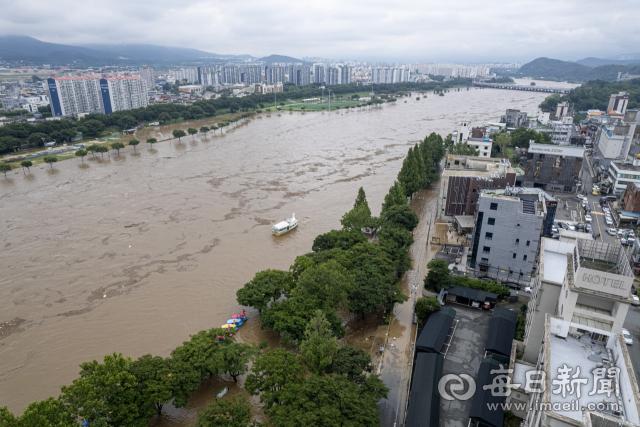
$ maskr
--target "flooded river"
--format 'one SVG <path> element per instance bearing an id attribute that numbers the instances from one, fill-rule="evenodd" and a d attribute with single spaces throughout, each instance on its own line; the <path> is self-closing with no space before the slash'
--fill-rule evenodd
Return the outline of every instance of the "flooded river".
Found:
<path id="1" fill-rule="evenodd" d="M 352 207 L 358 188 L 363 185 L 373 213 L 378 214 L 383 198 L 399 170 L 407 148 L 433 131 L 446 135 L 459 120 L 470 120 L 473 125 L 497 120 L 506 108 L 519 108 L 533 115 L 546 93 L 470 89 L 416 101 L 412 99 L 380 108 L 322 113 L 265 114 L 216 134 L 183 137 L 181 142 L 162 142 L 151 148 L 142 143 L 135 154 L 129 146 L 118 155 L 57 162 L 52 170 L 47 166 L 34 167 L 31 174 L 13 173 L 0 180 L 0 214 L 2 218 L 0 296 L 0 406 L 7 405 L 12 412 L 21 413 L 29 402 L 58 395 L 60 386 L 71 382 L 79 372 L 78 364 L 115 351 L 136 358 L 147 353 L 166 356 L 192 333 L 223 324 L 231 314 L 241 310 L 235 299 L 236 290 L 261 270 L 269 268 L 287 269 L 297 255 L 309 252 L 315 236 L 340 226 L 340 217 Z M 294 213 L 301 220 L 298 229 L 279 238 L 271 236 L 270 225 Z M 256 312 L 248 310 L 250 320 L 239 333 L 243 341 L 258 341 L 271 335 L 259 329 Z M 173 128 L 201 127 L 210 120 L 146 130 L 147 136 L 167 137 Z M 181 410 L 162 421 L 162 425 L 183 425 L 195 411 Z M 206 404 L 206 393 L 195 397 L 190 407 Z"/>

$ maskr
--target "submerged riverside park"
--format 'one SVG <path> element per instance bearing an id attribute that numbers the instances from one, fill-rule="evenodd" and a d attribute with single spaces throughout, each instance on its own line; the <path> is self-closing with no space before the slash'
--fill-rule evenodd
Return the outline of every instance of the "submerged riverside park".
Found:
<path id="1" fill-rule="evenodd" d="M 379 108 L 325 113 L 277 113 L 254 115 L 246 124 L 217 133 L 156 144 L 150 149 L 141 144 L 135 153 L 129 148 L 110 158 L 86 157 L 84 163 L 72 160 L 59 163 L 54 167 L 0 179 L 3 203 L 0 207 L 4 221 L 0 311 L 3 330 L 0 341 L 0 405 L 19 415 L 30 402 L 58 395 L 60 388 L 78 377 L 78 364 L 116 352 L 135 359 L 147 353 L 164 357 L 198 331 L 216 328 L 242 309 L 236 301 L 236 291 L 262 270 L 275 269 L 287 271 L 297 257 L 310 252 L 315 237 L 341 227 L 341 216 L 351 209 L 359 188 L 363 186 L 373 216 L 378 216 L 385 195 L 396 178 L 408 149 L 434 131 L 445 136 L 458 120 L 470 120 L 474 125 L 498 118 L 508 107 L 534 112 L 545 94 L 472 89 Z M 196 419 L 196 409 L 209 404 L 226 384 L 233 395 L 240 389 L 228 375 L 204 381 L 183 409 L 166 406 L 152 425 L 187 425 Z M 371 313 L 363 321 L 359 315 L 338 311 L 346 335 L 339 344 L 351 344 L 372 354 L 377 351 L 372 342 L 382 322 L 381 313 Z M 235 336 L 237 342 L 258 343 L 267 338 L 269 347 L 279 347 L 281 335 L 261 328 L 258 310 L 247 308 L 248 319 Z M 435 212 L 433 190 L 422 190 L 410 204 L 426 222 L 426 211 Z M 174 129 L 205 126 L 206 120 L 145 130 L 139 139 L 168 137 Z M 295 212 L 300 226 L 279 238 L 271 235 L 270 226 Z M 415 269 L 427 262 L 423 244 L 412 247 Z M 386 382 L 385 369 L 394 369 L 387 360 L 380 373 L 388 388 L 390 405 L 397 407 L 392 386 Z M 391 323 L 398 339 L 409 335 L 412 325 Z M 410 294 L 409 280 L 402 280 L 403 293 Z M 412 310 L 409 301 L 397 310 Z M 258 407 L 257 396 L 250 399 Z"/>

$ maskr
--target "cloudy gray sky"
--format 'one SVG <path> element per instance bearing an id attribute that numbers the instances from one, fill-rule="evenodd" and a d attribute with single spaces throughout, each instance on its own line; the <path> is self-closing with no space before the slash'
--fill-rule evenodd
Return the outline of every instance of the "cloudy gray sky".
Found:
<path id="1" fill-rule="evenodd" d="M 569 60 L 576 60 L 587 56 L 616 57 L 624 53 L 640 53 L 640 0 L 623 0 L 613 3 L 601 0 L 436 0 L 419 1 L 395 0 L 315 0 L 311 1 L 275 0 L 176 1 L 172 0 L 55 0 L 0 0 L 0 31 L 5 34 L 29 35 L 44 41 L 71 44 L 98 43 L 144 43 L 195 48 L 221 54 L 250 54 L 256 56 L 275 54 L 368 60 L 409 61 L 528 61 L 540 56 Z"/>

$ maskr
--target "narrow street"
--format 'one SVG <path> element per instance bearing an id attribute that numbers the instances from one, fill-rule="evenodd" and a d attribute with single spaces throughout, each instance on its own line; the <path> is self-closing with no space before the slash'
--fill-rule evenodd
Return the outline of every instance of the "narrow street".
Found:
<path id="1" fill-rule="evenodd" d="M 415 194 L 409 205 L 418 215 L 420 219 L 418 226 L 414 231 L 414 243 L 410 250 L 410 255 L 413 260 L 413 270 L 406 273 L 402 280 L 403 294 L 410 296 L 409 300 L 402 304 L 397 304 L 394 310 L 392 323 L 388 328 L 387 340 L 379 367 L 382 380 L 390 390 L 387 399 L 383 399 L 379 402 L 380 414 L 383 427 L 403 426 L 405 410 L 407 404 L 408 384 L 411 370 L 412 350 L 418 325 L 413 324 L 413 309 L 415 302 L 422 294 L 423 280 L 427 270 L 426 265 L 433 257 L 439 247 L 431 247 L 427 244 L 431 234 L 435 233 L 435 227 L 433 223 L 435 218 L 437 193 L 439 186 L 439 182 L 430 186 L 428 190 L 424 189 Z"/>

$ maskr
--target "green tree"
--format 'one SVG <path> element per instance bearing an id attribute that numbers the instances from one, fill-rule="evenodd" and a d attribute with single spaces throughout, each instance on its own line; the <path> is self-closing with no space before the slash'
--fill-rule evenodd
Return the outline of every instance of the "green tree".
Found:
<path id="1" fill-rule="evenodd" d="M 352 346 L 348 345 L 339 349 L 332 363 L 327 370 L 329 374 L 333 373 L 344 376 L 348 379 L 360 385 L 364 384 L 367 379 L 367 375 L 373 371 L 371 356 L 361 349 L 357 349 Z"/>
<path id="2" fill-rule="evenodd" d="M 402 227 L 410 231 L 414 230 L 418 224 L 419 220 L 418 216 L 409 206 L 405 204 L 406 205 L 397 205 L 393 206 L 385 212 L 382 218 L 383 221 Z"/>
<path id="3" fill-rule="evenodd" d="M 156 138 L 148 138 L 146 141 L 147 143 L 152 145 L 158 142 Z"/>
<path id="4" fill-rule="evenodd" d="M 215 131 L 219 129 L 219 127 L 217 126 L 213 126 L 210 128 L 214 131 L 214 135 L 215 135 Z"/>
<path id="5" fill-rule="evenodd" d="M 190 340 L 185 342 L 180 346 L 175 348 L 171 353 L 171 357 L 177 361 L 183 362 L 190 367 L 200 373 L 200 381 L 208 374 L 212 376 L 217 374 L 217 370 L 213 369 L 210 362 L 216 353 L 222 345 L 227 345 L 233 342 L 233 338 L 228 336 L 225 330 L 220 328 L 212 328 L 212 329 L 200 331 L 196 334 L 190 336 Z M 223 342 L 219 344 L 220 336 L 226 337 Z"/>
<path id="6" fill-rule="evenodd" d="M 282 348 L 270 349 L 264 354 L 255 359 L 251 369 L 252 373 L 247 376 L 245 383 L 245 389 L 252 395 L 260 395 L 260 400 L 268 409 L 275 404 L 277 405 L 281 404 L 278 392 L 290 384 L 301 384 L 304 380 L 304 376 L 306 371 L 302 365 L 300 359 L 297 355 Z"/>
<path id="7" fill-rule="evenodd" d="M 101 121 L 97 120 L 86 120 L 81 123 L 84 129 L 83 135 L 91 137 L 95 137 L 99 135 L 103 131 L 105 126 Z"/>
<path id="8" fill-rule="evenodd" d="M 252 404 L 241 394 L 235 394 L 232 398 L 225 400 L 217 400 L 198 413 L 198 417 L 196 427 L 245 427 L 258 425 L 254 423 L 250 424 L 252 415 Z"/>
<path id="9" fill-rule="evenodd" d="M 281 270 L 269 269 L 257 273 L 251 281 L 246 284 L 236 292 L 238 303 L 243 306 L 247 306 L 255 308 L 260 312 L 268 307 L 269 301 L 275 301 L 280 298 L 284 290 L 291 287 L 291 277 L 289 273 Z"/>
<path id="10" fill-rule="evenodd" d="M 0 163 L 0 172 L 3 172 L 6 179 L 6 173 L 12 170 L 10 164 L 6 163 Z"/>
<path id="11" fill-rule="evenodd" d="M 130 373 L 134 375 L 137 381 L 137 385 L 143 404 L 139 409 L 147 414 L 147 418 L 152 418 L 155 414 L 160 415 L 164 405 L 173 399 L 172 380 L 168 361 L 159 356 L 154 357 L 149 354 L 142 356 L 130 364 Z"/>
<path id="12" fill-rule="evenodd" d="M 372 313 L 379 309 L 383 304 L 387 302 L 391 286 L 394 280 L 394 272 L 396 267 L 388 251 L 379 244 L 365 242 L 355 246 L 349 251 L 352 255 L 353 265 L 350 272 L 355 276 L 356 290 L 349 294 L 349 308 L 351 312 L 360 313 L 364 319 L 365 315 Z"/>
<path id="13" fill-rule="evenodd" d="M 51 397 L 38 402 L 34 402 L 28 405 L 22 416 L 19 417 L 16 426 L 25 427 L 77 427 L 78 423 L 70 413 L 68 413 L 64 405 L 60 400 Z M 0 425 L 5 426 L 2 422 L 0 416 Z"/>
<path id="14" fill-rule="evenodd" d="M 385 197 L 382 207 L 381 217 L 388 210 L 393 206 L 398 205 L 407 205 L 407 199 L 405 191 L 402 185 L 399 181 L 394 181 L 394 185 L 390 188 L 388 193 Z"/>
<path id="15" fill-rule="evenodd" d="M 124 148 L 125 147 L 123 143 L 120 142 L 116 142 L 111 144 L 111 148 L 116 150 L 119 156 L 119 150 Z"/>
<path id="16" fill-rule="evenodd" d="M 43 146 L 45 141 L 46 143 L 48 139 L 49 138 L 47 134 L 40 132 L 35 132 L 37 133 L 32 133 L 28 138 L 28 143 L 32 146 Z"/>
<path id="17" fill-rule="evenodd" d="M 313 375 L 301 384 L 292 384 L 279 392 L 282 405 L 274 405 L 268 412 L 271 422 L 275 427 L 304 426 L 317 426 L 321 427 L 338 426 L 367 427 L 380 425 L 378 402 L 381 398 L 387 397 L 388 389 L 377 375 L 373 375 L 361 386 L 341 376 L 321 376 Z"/>
<path id="18" fill-rule="evenodd" d="M 332 364 L 333 358 L 336 354 L 339 348 L 336 338 L 332 332 L 331 326 L 321 310 L 317 310 L 315 315 L 311 318 L 304 333 L 305 337 L 300 347 L 300 354 L 305 363 L 311 371 L 316 374 L 320 374 L 324 372 L 326 368 Z"/>
<path id="19" fill-rule="evenodd" d="M 180 117 L 181 116 L 179 112 L 171 112 L 170 115 L 172 119 L 177 121 Z"/>
<path id="20" fill-rule="evenodd" d="M 128 142 L 129 147 L 130 146 L 133 146 L 134 150 L 135 153 L 136 151 L 136 146 L 139 145 L 140 141 L 136 139 L 133 139 Z"/>
<path id="21" fill-rule="evenodd" d="M 319 308 L 323 308 L 335 310 L 342 305 L 346 306 L 349 293 L 355 291 L 356 287 L 354 277 L 343 267 L 334 260 L 330 260 L 326 262 L 307 269 L 300 276 L 296 291 L 301 295 L 317 299 L 321 303 Z"/>
<path id="22" fill-rule="evenodd" d="M 357 244 L 360 243 L 366 242 L 366 239 L 360 230 L 334 230 L 316 237 L 312 245 L 312 251 L 317 252 L 333 248 L 348 249 Z"/>
<path id="23" fill-rule="evenodd" d="M 207 133 L 209 130 L 210 132 L 210 128 L 206 126 L 202 126 L 199 131 L 200 131 L 200 132 L 205 134 L 205 138 Z"/>
<path id="24" fill-rule="evenodd" d="M 431 289 L 448 289 L 456 285 L 451 275 L 446 262 L 441 259 L 434 259 L 427 264 L 429 271 L 425 277 L 424 282 L 425 286 Z"/>
<path id="25" fill-rule="evenodd" d="M 80 157 L 83 163 L 83 157 L 87 155 L 87 150 L 83 149 L 79 149 L 75 151 L 75 155 L 76 157 Z"/>
<path id="26" fill-rule="evenodd" d="M 187 361 L 181 359 L 171 358 L 167 358 L 165 361 L 167 365 L 167 376 L 169 380 L 173 398 L 172 405 L 177 408 L 186 406 L 191 393 L 199 387 L 202 381 L 202 372 L 196 369 Z"/>
<path id="27" fill-rule="evenodd" d="M 44 162 L 49 164 L 52 170 L 53 163 L 57 162 L 58 160 L 56 156 L 52 155 L 46 155 L 43 160 Z"/>
<path id="28" fill-rule="evenodd" d="M 194 138 L 195 134 L 199 133 L 198 132 L 198 130 L 194 128 L 188 128 L 187 130 L 188 134 L 192 135 L 192 138 Z"/>
<path id="29" fill-rule="evenodd" d="M 220 375 L 221 374 L 228 373 L 233 379 L 237 383 L 237 377 L 244 374 L 248 371 L 248 363 L 260 352 L 257 346 L 245 343 L 232 342 L 224 345 L 219 346 L 218 350 L 214 353 L 212 358 L 207 363 L 208 369 L 215 372 Z"/>
<path id="30" fill-rule="evenodd" d="M 415 311 L 416 315 L 420 320 L 421 324 L 431 313 L 440 310 L 441 306 L 437 298 L 433 297 L 427 297 L 429 298 L 422 297 L 416 302 Z"/>
<path id="31" fill-rule="evenodd" d="M 107 419 L 110 424 L 145 427 L 148 423 L 144 413 L 139 411 L 140 397 L 135 376 L 130 373 L 131 358 L 125 358 L 120 354 L 115 353 L 111 355 L 105 355 L 103 365 L 95 360 L 80 365 L 81 369 L 80 377 L 74 380 L 70 386 L 62 386 L 60 399 L 66 406 L 68 411 L 75 417 L 87 420 Z"/>
<path id="32" fill-rule="evenodd" d="M 506 155 L 506 148 L 510 146 L 511 142 L 511 138 L 510 134 L 505 133 L 501 133 L 496 137 L 495 141 L 501 152 L 504 158 Z"/>
<path id="33" fill-rule="evenodd" d="M 16 149 L 15 148 L 20 146 L 20 139 L 17 138 L 12 136 L 0 136 L 0 152 L 12 150 Z"/>
<path id="34" fill-rule="evenodd" d="M 168 113 L 164 112 L 159 115 L 158 120 L 161 124 L 165 124 L 171 121 L 171 117 Z"/>
<path id="35" fill-rule="evenodd" d="M 6 406 L 2 406 L 4 407 L 0 407 L 0 426 L 7 427 L 21 427 L 17 418 L 8 410 Z"/>
<path id="36" fill-rule="evenodd" d="M 180 142 L 180 138 L 186 136 L 186 134 L 184 131 L 180 130 L 174 130 L 172 133 L 174 138 L 178 138 Z"/>
<path id="37" fill-rule="evenodd" d="M 28 160 L 24 160 L 19 164 L 21 165 L 23 169 L 23 174 L 24 172 L 24 168 L 26 167 L 29 171 L 30 173 L 30 168 L 33 164 L 32 161 Z"/>
<path id="38" fill-rule="evenodd" d="M 389 224 L 381 229 L 378 233 L 379 244 L 389 255 L 394 262 L 396 269 L 396 274 L 400 277 L 407 271 L 412 268 L 412 261 L 407 252 L 414 241 L 412 233 L 406 229 L 392 224 Z"/>
<path id="39" fill-rule="evenodd" d="M 413 194 L 420 189 L 422 185 L 422 181 L 418 164 L 418 159 L 414 152 L 413 147 L 410 147 L 407 155 L 403 162 L 403 165 L 398 175 L 398 179 L 405 191 L 405 196 L 412 198 Z"/>
<path id="40" fill-rule="evenodd" d="M 465 142 L 459 142 L 449 149 L 451 154 L 470 156 L 478 156 L 480 151 L 473 146 Z"/>
<path id="41" fill-rule="evenodd" d="M 103 157 L 103 154 L 108 152 L 109 150 L 106 146 L 102 145 L 98 145 L 96 146 L 95 147 L 95 151 L 101 154 L 101 157 Z"/>
<path id="42" fill-rule="evenodd" d="M 344 230 L 360 230 L 366 226 L 368 226 L 371 221 L 371 212 L 367 202 L 365 193 L 362 187 L 360 187 L 353 209 L 345 214 L 341 220 Z"/>

